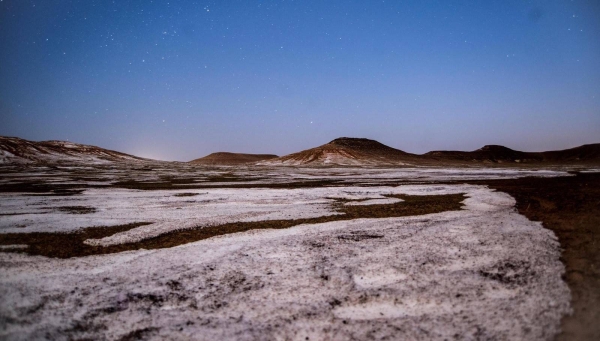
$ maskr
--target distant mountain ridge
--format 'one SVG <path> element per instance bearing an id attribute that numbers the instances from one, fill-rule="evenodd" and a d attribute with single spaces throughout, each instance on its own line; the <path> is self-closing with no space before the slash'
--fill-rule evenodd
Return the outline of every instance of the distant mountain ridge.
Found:
<path id="1" fill-rule="evenodd" d="M 600 143 L 583 145 L 578 147 L 563 150 L 539 152 L 522 152 L 498 145 L 488 145 L 473 151 L 432 151 L 421 155 L 409 153 L 383 144 L 377 141 L 364 138 L 340 137 L 320 146 L 280 157 L 273 154 L 252 154 L 220 152 L 187 162 L 191 164 L 202 165 L 231 165 L 252 164 L 270 166 L 423 166 L 468 166 L 502 164 L 507 165 L 529 164 L 536 165 L 567 165 L 600 166 Z M 83 163 L 132 162 L 156 161 L 102 148 L 65 141 L 50 141 L 34 142 L 15 137 L 0 137 L 0 164 L 25 163 Z"/>
<path id="2" fill-rule="evenodd" d="M 189 163 L 197 164 L 210 165 L 236 165 L 257 162 L 270 159 L 276 158 L 279 156 L 272 154 L 249 154 L 239 153 L 221 152 L 217 152 L 208 155 L 204 157 L 189 161 Z"/>
<path id="3" fill-rule="evenodd" d="M 56 140 L 38 142 L 30 141 L 15 137 L 0 137 L 0 164 L 5 163 L 44 163 L 77 162 L 100 163 L 123 161 L 130 161 L 135 162 L 152 160 L 94 146 L 74 143 L 66 141 L 54 141 Z"/>
<path id="4" fill-rule="evenodd" d="M 561 164 L 600 164 L 600 144 L 589 144 L 565 150 L 540 152 L 526 152 L 518 151 L 499 145 L 487 145 L 474 151 L 432 151 L 421 155 L 408 153 L 385 145 L 371 139 L 341 137 L 321 146 L 277 158 L 259 163 L 264 165 L 305 166 L 323 166 L 332 165 L 353 166 L 433 166 L 446 165 L 453 166 L 487 164 L 546 164 L 550 163 Z"/>
<path id="5" fill-rule="evenodd" d="M 423 155 L 439 160 L 454 161 L 462 161 L 500 163 L 512 162 L 519 163 L 545 163 L 549 162 L 564 163 L 579 163 L 596 162 L 600 161 L 600 144 L 587 144 L 577 147 L 563 150 L 539 152 L 527 152 L 517 151 L 503 146 L 495 145 L 487 145 L 477 150 L 468 152 L 460 151 L 431 151 Z"/>

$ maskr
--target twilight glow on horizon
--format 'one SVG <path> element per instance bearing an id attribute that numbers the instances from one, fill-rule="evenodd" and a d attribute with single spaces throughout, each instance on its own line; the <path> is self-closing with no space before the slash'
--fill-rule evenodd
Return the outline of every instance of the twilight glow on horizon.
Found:
<path id="1" fill-rule="evenodd" d="M 219 151 L 286 154 L 320 145 L 340 136 L 369 138 L 408 152 L 417 153 L 443 149 L 473 150 L 490 143 L 527 151 L 563 149 L 600 141 L 600 2 L 595 0 L 385 1 L 186 1 L 0 0 L 0 135 L 36 140 L 68 140 L 157 159 L 186 161 Z"/>

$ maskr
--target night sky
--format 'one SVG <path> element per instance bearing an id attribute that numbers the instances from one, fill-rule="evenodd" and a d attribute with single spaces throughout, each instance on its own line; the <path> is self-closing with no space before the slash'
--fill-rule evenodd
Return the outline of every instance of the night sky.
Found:
<path id="1" fill-rule="evenodd" d="M 600 141 L 600 0 L 528 1 L 520 0 L 444 1 L 184 1 L 0 0 L 0 135 L 37 140 L 68 140 L 164 160 L 189 160 L 217 151 L 285 154 L 320 145 L 340 136 L 367 137 L 409 152 L 420 153 L 437 149 L 474 150 L 486 144 L 499 144 L 526 151 L 562 149 Z"/>

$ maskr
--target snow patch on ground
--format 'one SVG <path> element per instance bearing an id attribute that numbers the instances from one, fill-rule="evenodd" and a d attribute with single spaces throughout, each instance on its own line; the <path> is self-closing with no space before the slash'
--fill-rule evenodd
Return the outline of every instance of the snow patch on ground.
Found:
<path id="1" fill-rule="evenodd" d="M 28 245 L 19 244 L 16 244 L 12 245 L 0 245 L 0 250 L 13 250 L 24 249 L 28 248 Z"/>

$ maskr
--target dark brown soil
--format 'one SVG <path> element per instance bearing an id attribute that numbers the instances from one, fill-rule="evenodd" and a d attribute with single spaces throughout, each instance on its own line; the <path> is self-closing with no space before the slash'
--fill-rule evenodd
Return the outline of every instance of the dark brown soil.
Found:
<path id="1" fill-rule="evenodd" d="M 35 181 L 5 184 L 0 184 L 0 193 L 32 193 L 32 195 L 53 196 L 68 196 L 80 194 L 86 189 L 93 188 L 120 188 L 142 190 L 184 190 L 216 188 L 307 188 L 322 187 L 340 185 L 349 185 L 339 180 L 311 180 L 280 183 L 252 183 L 252 181 L 263 180 L 258 178 L 247 179 L 233 176 L 224 175 L 208 177 L 199 183 L 196 178 L 163 179 L 153 182 L 145 181 L 127 180 L 119 181 L 105 185 L 73 184 L 46 184 Z M 223 184 L 219 182 L 232 182 L 232 184 Z"/>
<path id="2" fill-rule="evenodd" d="M 201 194 L 197 193 L 183 192 L 185 193 L 179 193 L 173 195 L 176 197 L 188 197 L 200 195 Z"/>
<path id="3" fill-rule="evenodd" d="M 174 189 L 183 190 L 214 188 L 283 188 L 289 189 L 296 188 L 309 188 L 341 185 L 341 181 L 337 180 L 315 180 L 280 183 L 266 183 L 260 184 L 250 183 L 228 184 L 211 184 L 211 182 L 235 182 L 250 181 L 248 180 L 235 180 L 235 178 L 223 177 L 211 177 L 209 182 L 197 182 L 193 184 L 185 185 L 179 185 L 175 182 L 140 182 L 132 180 L 117 182 L 111 185 L 111 187 L 120 188 L 144 190 L 170 190 Z"/>
<path id="4" fill-rule="evenodd" d="M 74 233 L 42 233 L 38 232 L 28 233 L 16 233 L 0 234 L 0 245 L 16 245 L 25 244 L 29 247 L 24 250 L 20 250 L 32 255 L 42 255 L 57 258 L 69 258 L 78 255 L 90 255 L 95 253 L 90 251 L 90 247 L 82 243 L 87 239 L 94 238 L 101 238 L 112 235 L 116 233 L 126 231 L 136 227 L 151 224 L 146 222 L 126 224 L 127 225 L 93 227 L 82 229 Z"/>
<path id="5" fill-rule="evenodd" d="M 55 208 L 59 211 L 72 214 L 88 214 L 96 212 L 96 210 L 94 207 L 82 206 L 64 206 Z"/>
<path id="6" fill-rule="evenodd" d="M 363 218 L 378 218 L 408 216 L 428 214 L 460 209 L 465 196 L 461 194 L 456 195 L 420 196 L 394 195 L 393 197 L 403 199 L 403 202 L 388 204 L 356 206 L 344 206 L 342 201 L 335 204 L 337 211 L 344 214 L 313 218 L 251 222 L 237 222 L 208 227 L 204 227 L 175 231 L 136 243 L 124 244 L 106 247 L 98 247 L 82 244 L 86 239 L 95 238 L 101 238 L 149 223 L 140 223 L 109 227 L 96 227 L 84 229 L 75 233 L 18 233 L 0 234 L 0 245 L 27 244 L 29 248 L 6 252 L 25 252 L 32 255 L 39 255 L 57 258 L 67 258 L 120 252 L 141 249 L 155 249 L 172 247 L 216 236 L 258 229 L 281 229 L 303 224 L 309 224 Z"/>
<path id="7" fill-rule="evenodd" d="M 0 193 L 34 193 L 43 195 L 60 196 L 67 196 L 79 194 L 85 190 L 82 188 L 87 186 L 75 186 L 71 184 L 46 184 L 42 183 L 38 180 L 37 182 L 27 182 L 4 184 L 0 185 Z"/>
<path id="8" fill-rule="evenodd" d="M 517 208 L 520 213 L 535 221 L 541 221 L 545 227 L 552 230 L 558 237 L 563 250 L 562 260 L 566 266 L 566 274 L 565 279 L 572 293 L 573 315 L 565 317 L 562 322 L 563 331 L 556 340 L 600 340 L 600 174 L 585 174 L 581 173 L 571 177 L 547 178 L 527 178 L 512 180 L 479 181 L 470 183 L 486 184 L 490 187 L 509 194 L 517 200 Z"/>

